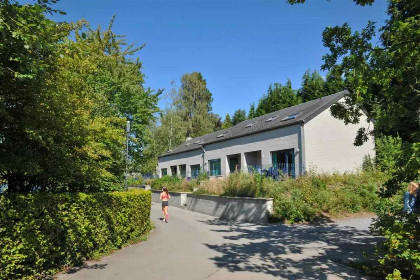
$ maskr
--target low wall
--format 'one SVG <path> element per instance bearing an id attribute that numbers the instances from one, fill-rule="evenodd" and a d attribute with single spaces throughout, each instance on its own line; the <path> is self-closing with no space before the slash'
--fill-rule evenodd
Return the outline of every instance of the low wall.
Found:
<path id="1" fill-rule="evenodd" d="M 187 200 L 187 209 L 193 211 L 229 220 L 249 222 L 267 222 L 270 214 L 273 210 L 273 199 L 269 198 L 254 198 L 232 197 L 223 197 L 207 195 L 200 195 L 188 194 Z"/>
<path id="2" fill-rule="evenodd" d="M 273 213 L 273 198 L 255 198 L 233 197 L 224 197 L 209 195 L 198 195 L 190 193 L 178 192 L 170 192 L 171 199 L 170 200 L 169 205 L 174 207 L 185 208 L 188 210 L 201 213 L 220 218 L 235 221 L 254 222 L 267 222 L 270 214 Z M 156 203 L 162 203 L 159 199 L 161 191 L 151 189 L 152 195 L 152 201 Z M 141 188 L 150 189 L 150 186 L 137 186 Z"/>

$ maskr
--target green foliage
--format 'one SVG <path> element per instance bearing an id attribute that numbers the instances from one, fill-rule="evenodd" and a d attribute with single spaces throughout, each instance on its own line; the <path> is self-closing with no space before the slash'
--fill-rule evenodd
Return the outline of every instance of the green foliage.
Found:
<path id="1" fill-rule="evenodd" d="M 211 94 L 207 87 L 206 81 L 200 72 L 194 72 L 192 73 L 184 74 L 181 78 L 181 86 L 179 90 L 179 101 L 178 105 L 187 127 L 187 132 L 186 137 L 194 137 L 215 131 L 213 129 L 214 124 L 209 113 L 212 110 L 211 103 L 213 99 Z"/>
<path id="2" fill-rule="evenodd" d="M 324 89 L 324 85 L 325 81 L 322 77 L 316 70 L 311 73 L 308 69 L 304 75 L 302 79 L 302 83 L 301 87 L 298 92 L 298 96 L 301 98 L 302 102 L 305 102 L 319 98 L 320 98 L 327 95 L 326 91 Z"/>
<path id="3" fill-rule="evenodd" d="M 226 129 L 232 127 L 233 123 L 232 125 L 232 121 L 229 114 L 226 114 L 225 118 L 222 125 L 222 129 Z"/>
<path id="4" fill-rule="evenodd" d="M 324 46 L 329 48 L 329 53 L 323 57 L 324 63 L 322 69 L 331 71 L 337 76 L 344 76 L 347 89 L 352 93 L 348 98 L 345 105 L 339 106 L 334 111 L 334 115 L 350 123 L 358 123 L 360 119 L 360 109 L 364 110 L 370 119 L 375 119 L 375 136 L 379 137 L 384 135 L 396 137 L 398 135 L 404 142 L 415 143 L 419 141 L 420 128 L 418 110 L 420 104 L 419 85 L 418 81 L 420 48 L 419 44 L 420 38 L 419 28 L 420 22 L 418 15 L 420 11 L 420 6 L 413 1 L 390 0 L 388 7 L 389 18 L 384 26 L 379 29 L 380 45 L 375 40 L 376 31 L 374 23 L 370 22 L 362 31 L 353 32 L 347 23 L 340 26 L 326 28 L 323 33 Z M 360 131 L 364 136 L 359 139 L 366 140 L 372 132 L 371 130 Z"/>
<path id="5" fill-rule="evenodd" d="M 250 175 L 245 173 L 236 172 L 231 174 L 226 180 L 226 183 L 224 187 L 224 191 L 222 194 L 223 196 L 240 197 L 259 197 L 264 196 L 265 192 L 264 192 L 263 188 L 268 186 L 266 184 L 270 183 L 267 179 L 264 183 L 264 176 L 259 174 L 254 174 Z"/>
<path id="6" fill-rule="evenodd" d="M 95 193 L 88 194 L 80 193 L 67 193 L 57 194 L 47 193 L 17 194 L 6 194 L 0 195 L 0 279 L 39 279 L 52 274 L 66 267 L 80 264 L 88 259 L 95 258 L 130 243 L 136 242 L 151 229 L 150 214 L 151 195 L 149 191 L 139 190 L 134 190 L 129 192 Z"/>
<path id="7" fill-rule="evenodd" d="M 163 176 L 163 177 L 155 179 L 147 180 L 147 184 L 151 185 L 152 189 L 156 189 L 158 190 L 164 187 L 168 188 L 169 191 L 182 192 L 192 192 L 194 187 L 198 186 L 199 179 L 192 179 L 190 180 L 182 179 L 178 177 L 174 176 Z"/>
<path id="8" fill-rule="evenodd" d="M 112 20 L 108 29 L 103 32 L 89 28 L 85 22 L 73 24 L 57 23 L 46 18 L 45 13 L 54 11 L 46 6 L 56 1 L 39 1 L 34 4 L 21 5 L 13 1 L 0 1 L 0 79 L 2 83 L 0 90 L 0 178 L 6 180 L 9 192 L 27 192 L 37 189 L 59 192 L 64 191 L 86 191 L 113 190 L 121 184 L 125 164 L 121 155 L 124 150 L 125 130 L 126 119 L 131 120 L 130 151 L 134 163 L 141 157 L 145 140 L 144 131 L 156 112 L 158 95 L 144 89 L 142 85 L 144 81 L 140 62 L 131 60 L 131 56 L 141 48 L 134 48 L 118 35 L 112 32 Z"/>
<path id="9" fill-rule="evenodd" d="M 246 118 L 250 119 L 254 118 L 255 116 L 256 118 L 255 105 L 254 103 L 251 103 L 248 115 L 248 117 Z"/>
<path id="10" fill-rule="evenodd" d="M 128 186 L 137 186 L 142 184 L 143 183 L 143 179 L 141 175 L 135 175 L 137 176 L 130 177 L 128 178 L 127 183 Z"/>
<path id="11" fill-rule="evenodd" d="M 375 172 L 361 172 L 357 174 L 344 174 L 320 175 L 310 174 L 300 177 L 296 180 L 289 179 L 275 185 L 275 188 L 270 189 L 269 196 L 274 197 L 274 205 L 275 217 L 286 220 L 290 222 L 310 221 L 324 213 L 335 216 L 345 213 L 354 213 L 362 211 L 373 211 L 380 205 L 377 193 L 380 186 L 386 179 L 383 173 Z"/>
<path id="12" fill-rule="evenodd" d="M 377 247 L 377 253 L 380 258 L 379 264 L 375 269 L 376 274 L 380 276 L 386 276 L 386 279 L 418 279 L 420 276 L 420 225 L 418 218 L 415 214 L 406 214 L 401 211 L 401 200 L 396 202 L 391 202 L 385 207 L 378 211 L 378 217 L 376 222 L 373 226 L 373 232 L 384 236 L 384 241 L 379 243 Z"/>
<path id="13" fill-rule="evenodd" d="M 147 136 L 147 145 L 144 150 L 143 155 L 143 161 L 141 167 L 141 172 L 156 172 L 157 160 L 158 156 L 163 154 L 171 150 L 185 141 L 189 137 L 196 137 L 219 130 L 226 124 L 222 124 L 221 119 L 218 115 L 211 112 L 212 95 L 207 88 L 207 84 L 201 73 L 197 72 L 184 74 L 181 78 L 181 86 L 178 88 L 174 87 L 170 93 L 171 102 L 168 108 L 162 111 L 159 118 L 154 125 L 150 126 L 145 133 Z"/>
<path id="14" fill-rule="evenodd" d="M 377 152 L 377 163 L 380 169 L 387 174 L 390 178 L 384 186 L 382 193 L 385 196 L 389 196 L 395 194 L 402 186 L 406 186 L 405 182 L 415 180 L 420 177 L 420 143 L 416 143 L 412 144 L 405 142 L 399 137 L 384 136 L 376 140 Z"/>
<path id="15" fill-rule="evenodd" d="M 238 124 L 243 121 L 247 119 L 246 112 L 245 110 L 241 109 L 237 109 L 234 113 L 232 120 L 232 124 L 234 125 Z"/>
<path id="16" fill-rule="evenodd" d="M 318 175 L 310 173 L 297 179 L 288 179 L 278 182 L 259 174 L 237 173 L 233 173 L 227 178 L 207 181 L 200 185 L 197 193 L 203 193 L 235 197 L 270 197 L 274 198 L 274 214 L 272 218 L 292 222 L 310 221 L 325 214 L 336 216 L 345 213 L 353 213 L 363 211 L 373 211 L 382 207 L 377 193 L 380 187 L 387 179 L 386 174 L 376 171 L 364 171 L 354 174 L 328 174 Z"/>
<path id="17" fill-rule="evenodd" d="M 256 117 L 289 107 L 296 105 L 301 103 L 300 98 L 296 94 L 292 87 L 290 80 L 284 86 L 278 83 L 270 84 L 266 94 L 259 101 L 255 114 Z"/>
<path id="18" fill-rule="evenodd" d="M 316 70 L 311 73 L 308 69 L 302 78 L 302 82 L 301 87 L 298 91 L 297 95 L 299 96 L 302 102 L 305 102 L 316 99 L 339 92 L 345 89 L 344 80 L 339 76 L 334 76 L 331 72 L 327 74 L 327 76 L 325 80 Z"/>

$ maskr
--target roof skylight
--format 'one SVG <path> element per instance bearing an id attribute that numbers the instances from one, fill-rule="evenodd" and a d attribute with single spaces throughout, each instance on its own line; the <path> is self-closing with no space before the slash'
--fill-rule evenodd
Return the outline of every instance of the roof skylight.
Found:
<path id="1" fill-rule="evenodd" d="M 276 116 L 273 116 L 267 119 L 266 122 L 269 122 L 275 120 L 278 116 L 279 115 L 274 115 Z"/>
<path id="2" fill-rule="evenodd" d="M 282 121 L 286 121 L 291 119 L 295 119 L 300 113 L 296 113 L 294 114 L 288 115 L 288 116 L 282 119 Z"/>
<path id="3" fill-rule="evenodd" d="M 255 123 L 256 125 L 256 122 L 252 122 L 254 123 L 251 123 L 245 126 L 245 128 L 247 128 L 252 127 Z"/>

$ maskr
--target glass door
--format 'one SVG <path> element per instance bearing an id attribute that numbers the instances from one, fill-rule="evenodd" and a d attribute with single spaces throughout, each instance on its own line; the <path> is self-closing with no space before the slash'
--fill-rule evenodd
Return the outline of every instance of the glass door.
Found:
<path id="1" fill-rule="evenodd" d="M 284 150 L 276 151 L 272 152 L 272 161 L 273 167 L 279 170 L 284 174 L 290 177 L 291 177 L 295 178 L 295 174 L 294 153 L 294 149 L 288 149 Z"/>

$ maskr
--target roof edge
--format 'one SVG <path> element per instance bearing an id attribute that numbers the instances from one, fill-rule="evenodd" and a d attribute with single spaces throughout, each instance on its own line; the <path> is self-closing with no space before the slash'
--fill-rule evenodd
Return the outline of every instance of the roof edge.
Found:
<path id="1" fill-rule="evenodd" d="M 331 101 L 329 103 L 322 106 L 321 106 L 311 114 L 306 117 L 301 121 L 305 123 L 307 123 L 308 122 L 330 107 L 336 103 L 341 99 L 350 93 L 348 90 L 344 90 L 340 92 L 337 93 L 341 93 Z"/>

